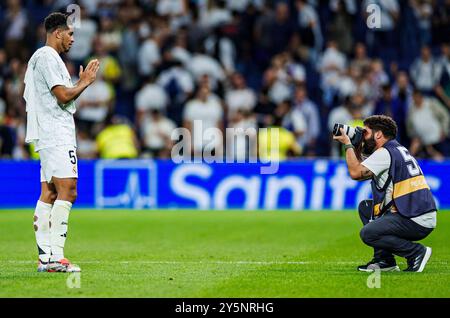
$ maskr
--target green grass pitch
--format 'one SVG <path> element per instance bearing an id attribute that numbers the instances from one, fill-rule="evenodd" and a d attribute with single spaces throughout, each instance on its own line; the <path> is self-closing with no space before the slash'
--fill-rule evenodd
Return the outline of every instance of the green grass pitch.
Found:
<path id="1" fill-rule="evenodd" d="M 36 273 L 36 252 L 32 222 L 31 210 L 0 211 L 0 297 L 225 297 L 293 297 L 450 297 L 450 248 L 448 241 L 450 230 L 450 212 L 438 212 L 438 228 L 423 242 L 433 248 L 433 255 L 424 273 L 381 273 L 380 288 L 367 288 L 369 274 L 356 272 L 356 266 L 369 260 L 372 255 L 371 249 L 363 244 L 359 238 L 360 222 L 356 212 L 296 212 L 282 211 L 262 212 L 236 211 L 218 212 L 174 211 L 74 210 L 71 215 L 65 256 L 82 267 L 79 288 L 68 288 L 66 283 L 69 273 Z M 406 267 L 405 260 L 397 258 L 402 270 Z"/>

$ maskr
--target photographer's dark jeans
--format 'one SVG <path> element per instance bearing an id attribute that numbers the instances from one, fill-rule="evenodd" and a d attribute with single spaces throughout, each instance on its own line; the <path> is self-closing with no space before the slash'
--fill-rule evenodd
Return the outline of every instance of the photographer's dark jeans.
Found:
<path id="1" fill-rule="evenodd" d="M 393 213 L 389 211 L 380 217 L 370 222 L 373 200 L 365 200 L 360 203 L 358 208 L 360 217 L 364 225 L 360 233 L 361 238 L 364 243 L 374 248 L 374 258 L 377 260 L 394 260 L 393 254 L 406 258 L 410 258 L 419 252 L 424 248 L 421 244 L 413 242 L 424 239 L 431 233 L 433 229 L 424 227 L 407 218 L 402 216 L 398 213 Z"/>

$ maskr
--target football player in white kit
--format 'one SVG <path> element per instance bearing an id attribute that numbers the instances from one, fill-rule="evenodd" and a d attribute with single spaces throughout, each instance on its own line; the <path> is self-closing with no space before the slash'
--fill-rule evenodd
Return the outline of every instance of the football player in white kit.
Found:
<path id="1" fill-rule="evenodd" d="M 67 232 L 69 215 L 71 208 L 77 197 L 77 179 L 78 175 L 76 149 L 76 133 L 73 115 L 76 110 L 74 102 L 85 89 L 95 81 L 99 65 L 98 60 L 91 60 L 84 70 L 80 65 L 79 81 L 73 85 L 68 71 L 59 54 L 68 52 L 74 42 L 73 27 L 70 23 L 70 15 L 62 13 L 52 13 L 45 20 L 45 27 L 47 35 L 46 45 L 35 52 L 28 63 L 25 79 L 24 98 L 26 102 L 27 120 L 26 143 L 34 143 L 35 149 L 40 154 L 40 169 L 41 194 L 36 206 L 34 217 L 34 226 L 39 255 L 38 272 L 77 272 L 81 271 L 79 267 L 70 263 L 64 256 L 64 248 Z"/>

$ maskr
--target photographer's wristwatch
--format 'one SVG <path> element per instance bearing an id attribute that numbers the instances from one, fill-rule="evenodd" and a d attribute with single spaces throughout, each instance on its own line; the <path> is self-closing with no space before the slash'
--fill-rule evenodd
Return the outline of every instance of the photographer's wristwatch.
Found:
<path id="1" fill-rule="evenodd" d="M 344 150 L 346 151 L 351 148 L 354 149 L 356 148 L 354 147 L 351 143 L 349 144 L 344 145 Z"/>

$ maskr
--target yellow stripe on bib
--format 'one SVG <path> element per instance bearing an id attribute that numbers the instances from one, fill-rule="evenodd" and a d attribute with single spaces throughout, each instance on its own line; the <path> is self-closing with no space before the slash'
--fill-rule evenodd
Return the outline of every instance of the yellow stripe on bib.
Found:
<path id="1" fill-rule="evenodd" d="M 423 189 L 429 189 L 429 187 L 424 176 L 420 175 L 415 177 L 404 180 L 395 184 L 394 185 L 394 189 L 393 198 L 397 198 L 410 193 Z"/>

